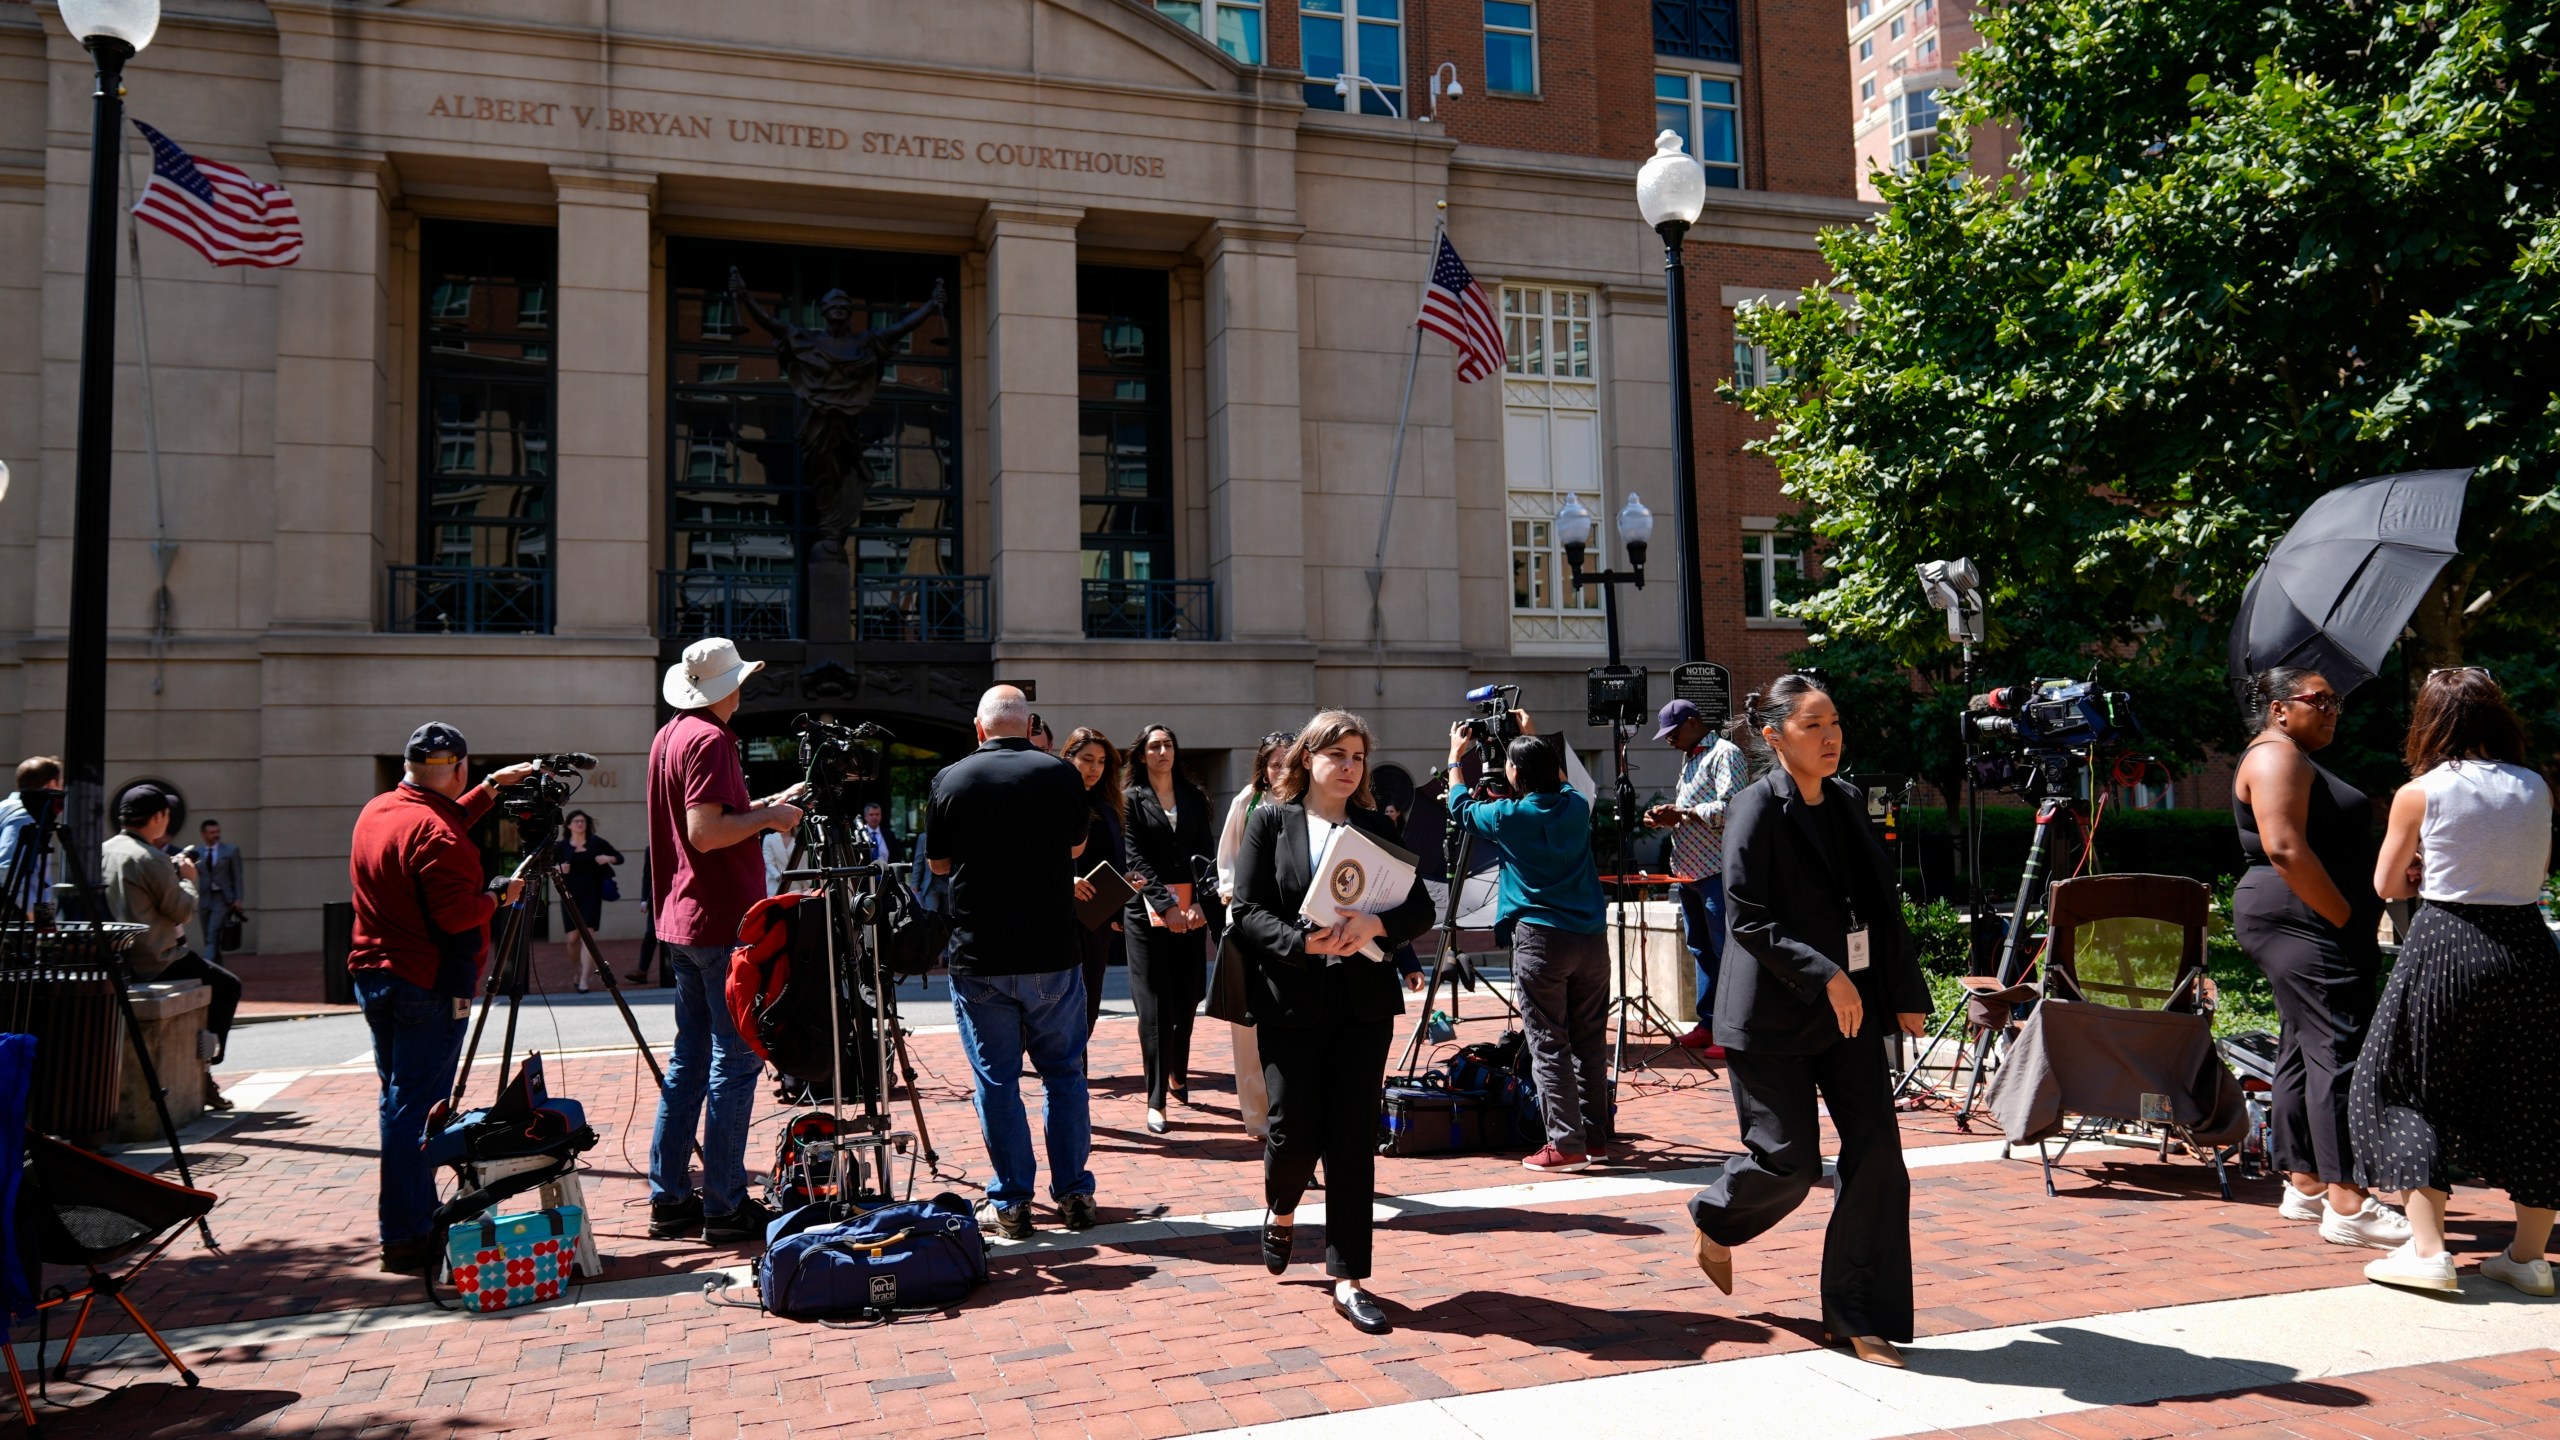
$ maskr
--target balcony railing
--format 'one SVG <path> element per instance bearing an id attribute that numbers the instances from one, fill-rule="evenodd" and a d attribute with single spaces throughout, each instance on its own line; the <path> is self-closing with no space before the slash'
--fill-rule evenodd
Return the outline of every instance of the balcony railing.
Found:
<path id="1" fill-rule="evenodd" d="M 536 567 L 394 566 L 388 569 L 388 629 L 406 633 L 531 634 L 550 633 L 553 620 L 551 571 Z"/>
<path id="2" fill-rule="evenodd" d="M 854 632 L 856 641 L 878 643 L 985 643 L 991 639 L 988 593 L 989 579 L 984 575 L 859 575 L 855 577 Z"/>
<path id="3" fill-rule="evenodd" d="M 1092 639 L 1210 640 L 1216 638 L 1214 582 L 1206 580 L 1087 579 L 1083 581 L 1084 635 Z"/>
<path id="4" fill-rule="evenodd" d="M 797 577 L 789 574 L 742 573 L 682 570 L 660 572 L 659 634 L 663 638 L 693 639 L 717 635 L 740 641 L 785 640 L 799 638 Z"/>

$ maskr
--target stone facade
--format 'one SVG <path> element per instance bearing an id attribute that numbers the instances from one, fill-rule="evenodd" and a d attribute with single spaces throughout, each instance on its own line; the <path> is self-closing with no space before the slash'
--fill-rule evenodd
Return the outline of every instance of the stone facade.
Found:
<path id="1" fill-rule="evenodd" d="M 1661 250 L 1634 212 L 1633 171 L 1649 149 L 1652 50 L 1643 6 L 1541 3 L 1538 97 L 1486 97 L 1478 5 L 1408 0 L 1404 94 L 1423 102 L 1431 66 L 1452 59 L 1469 90 L 1433 123 L 1308 108 L 1292 0 L 1268 3 L 1266 65 L 1243 65 L 1137 0 L 984 0 L 830 7 L 824 33 L 795 5 L 625 0 L 606 13 L 568 0 L 172 0 L 157 40 L 128 70 L 129 110 L 197 153 L 291 187 L 308 240 L 289 270 L 216 269 L 156 230 L 141 233 L 141 291 L 120 287 L 109 784 L 166 779 L 246 850 L 259 949 L 316 949 L 321 903 L 344 897 L 346 833 L 410 728 L 430 715 L 459 723 L 488 758 L 578 747 L 603 758 L 580 802 L 635 856 L 659 668 L 683 640 L 658 633 L 669 522 L 670 239 L 788 243 L 935 256 L 954 269 L 960 572 L 988 578 L 985 635 L 954 646 L 795 646 L 753 703 L 774 714 L 814 705 L 957 725 L 985 678 L 1029 680 L 1056 728 L 1171 723 L 1212 786 L 1236 778 L 1257 737 L 1332 704 L 1368 713 L 1391 760 L 1430 765 L 1468 686 L 1517 679 L 1540 720 L 1595 757 L 1606 736 L 1580 724 L 1582 670 L 1602 660 L 1596 628 L 1568 620 L 1561 641 L 1523 646 L 1513 625 L 1506 385 L 1456 383 L 1444 341 L 1422 346 L 1374 642 L 1368 581 L 1422 272 L 1438 218 L 1485 285 L 1567 286 L 1590 301 L 1596 512 L 1639 490 L 1664 518 L 1648 588 L 1621 596 L 1629 662 L 1665 669 L 1678 658 Z M 393 628 L 386 573 L 420 558 L 423 228 L 461 220 L 547 227 L 557 241 L 549 633 L 418 633 Z M 56 749 L 61 721 L 91 68 L 50 7 L 0 4 L 0 330 L 0 450 L 15 478 L 0 512 L 0 754 Z M 1740 0 L 1746 188 L 1716 191 L 1687 251 L 1710 657 L 1752 681 L 1796 639 L 1740 618 L 1737 527 L 1787 507 L 1716 384 L 1732 376 L 1731 293 L 1791 293 L 1820 275 L 1816 231 L 1863 218 L 1853 185 L 1828 6 Z M 1089 639 L 1080 623 L 1078 274 L 1090 264 L 1164 271 L 1170 344 L 1172 566 L 1215 587 L 1215 639 Z M 168 628 L 155 635 L 153 544 L 175 542 Z M 140 324 L 147 322 L 159 473 L 145 456 Z M 1669 757 L 1642 735 L 1632 749 L 1642 792 L 1666 782 Z M 636 933 L 639 906 L 609 906 L 607 933 Z"/>

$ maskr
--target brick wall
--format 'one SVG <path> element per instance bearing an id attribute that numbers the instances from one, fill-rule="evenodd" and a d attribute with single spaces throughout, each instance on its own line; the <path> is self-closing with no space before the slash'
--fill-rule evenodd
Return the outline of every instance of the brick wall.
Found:
<path id="1" fill-rule="evenodd" d="M 1855 195 L 1846 52 L 1842 43 L 1840 8 L 1820 0 L 1741 0 L 1741 38 L 1744 63 L 1746 174 L 1751 188 L 1846 199 Z"/>

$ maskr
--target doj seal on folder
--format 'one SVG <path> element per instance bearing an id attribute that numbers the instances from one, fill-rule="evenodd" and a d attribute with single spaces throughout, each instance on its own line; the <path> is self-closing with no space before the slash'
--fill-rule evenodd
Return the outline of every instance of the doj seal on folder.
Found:
<path id="1" fill-rule="evenodd" d="M 1334 828 L 1316 865 L 1300 910 L 1302 917 L 1323 928 L 1339 923 L 1342 911 L 1380 915 L 1402 903 L 1412 890 L 1417 862 L 1415 856 L 1348 824 Z M 1385 953 L 1373 941 L 1358 952 L 1374 960 L 1385 960 Z"/>

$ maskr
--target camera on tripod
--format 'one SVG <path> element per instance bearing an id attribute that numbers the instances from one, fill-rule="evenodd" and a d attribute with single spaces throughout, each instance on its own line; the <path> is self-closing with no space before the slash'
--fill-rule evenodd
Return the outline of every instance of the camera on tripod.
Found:
<path id="1" fill-rule="evenodd" d="M 564 823 L 563 803 L 583 786 L 583 771 L 592 770 L 598 763 L 596 756 L 581 751 L 532 756 L 533 773 L 522 781 L 499 788 L 492 794 L 497 808 L 512 822 L 527 849 L 557 834 Z"/>
<path id="2" fill-rule="evenodd" d="M 1463 698 L 1475 709 L 1460 722 L 1466 730 L 1480 776 L 1478 787 L 1492 793 L 1508 793 L 1504 778 L 1508 746 L 1523 733 L 1518 718 L 1520 686 L 1493 684 L 1470 689 Z"/>
<path id="3" fill-rule="evenodd" d="M 2101 690 L 2094 680 L 2039 679 L 2028 684 L 2000 687 L 1967 699 L 1967 720 L 1978 734 L 2014 743 L 2016 750 L 1973 757 L 1976 781 L 1985 788 L 2059 792 L 2095 748 L 2139 741 L 2142 732 L 2129 692 Z"/>
<path id="4" fill-rule="evenodd" d="M 802 802 L 803 808 L 830 819 L 848 819 L 858 812 L 859 804 L 854 788 L 878 780 L 885 772 L 885 749 L 896 737 L 884 727 L 868 721 L 848 724 L 804 713 L 794 719 L 794 729 L 799 739 L 807 786 Z"/>

